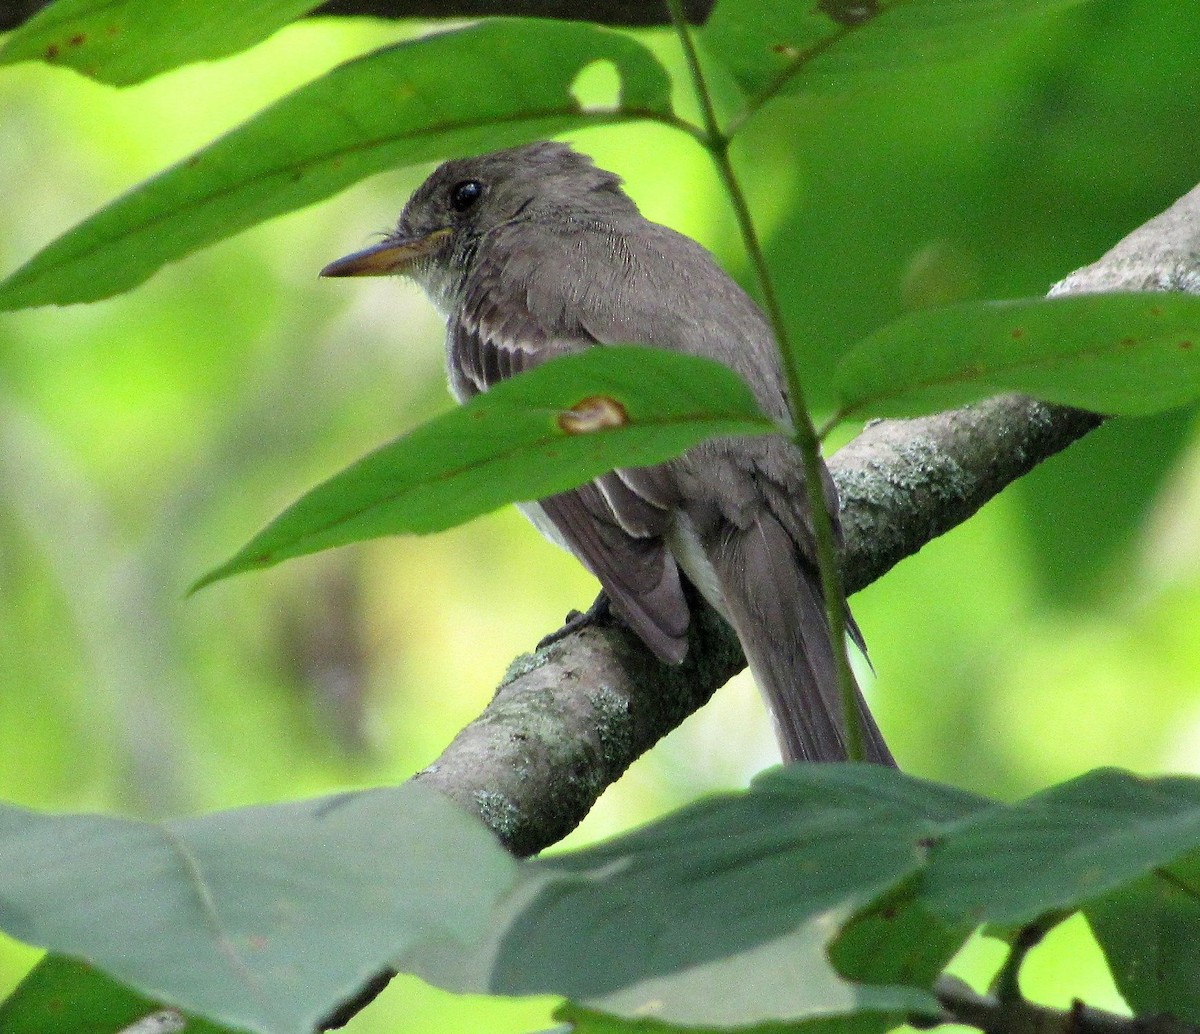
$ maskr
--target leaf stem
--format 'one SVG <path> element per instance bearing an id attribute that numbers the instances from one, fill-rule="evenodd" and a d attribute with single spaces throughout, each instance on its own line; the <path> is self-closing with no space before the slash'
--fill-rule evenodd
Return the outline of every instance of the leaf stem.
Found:
<path id="1" fill-rule="evenodd" d="M 666 0 L 674 27 L 680 41 L 703 117 L 705 135 L 700 142 L 710 152 L 728 195 L 777 341 L 787 385 L 794 428 L 793 440 L 801 452 L 813 527 L 819 571 L 837 677 L 841 694 L 849 760 L 864 761 L 864 741 L 857 703 L 857 686 L 846 651 L 846 616 L 839 558 L 818 440 L 799 375 L 795 353 L 749 208 L 728 154 L 732 137 L 721 130 L 701 64 L 680 0 Z"/>
<path id="2" fill-rule="evenodd" d="M 1002 1005 L 1024 1001 L 1019 984 L 1020 970 L 1029 952 L 1042 942 L 1048 932 L 1063 921 L 1071 913 L 1051 910 L 1018 930 L 1013 940 L 1009 953 L 992 982 L 991 991 Z"/>
<path id="3" fill-rule="evenodd" d="M 830 433 L 844 422 L 847 418 L 848 411 L 843 408 L 839 408 L 822 423 L 816 430 L 816 434 L 819 441 L 824 442 Z"/>

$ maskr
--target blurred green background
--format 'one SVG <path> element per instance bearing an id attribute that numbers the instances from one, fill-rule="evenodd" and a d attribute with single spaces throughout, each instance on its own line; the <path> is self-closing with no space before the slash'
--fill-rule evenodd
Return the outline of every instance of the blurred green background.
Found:
<path id="1" fill-rule="evenodd" d="M 280 219 L 168 268 L 129 296 L 94 305 L 0 316 L 0 797 L 35 808 L 170 816 L 401 780 L 427 763 L 484 706 L 508 662 L 595 594 L 590 578 L 508 511 L 438 537 L 378 542 L 290 563 L 183 598 L 184 587 L 313 483 L 449 403 L 443 386 L 441 325 L 415 286 L 390 282 L 318 282 L 315 271 L 392 223 L 425 168 L 381 175 L 318 207 Z M 1189 4 L 1100 0 L 1045 20 L 970 63 L 911 71 L 865 95 L 776 101 L 750 124 L 735 149 L 818 403 L 836 355 L 903 309 L 965 298 L 1041 294 L 1200 180 L 1194 128 L 1200 122 L 1199 29 Z M 1193 411 L 1112 423 L 1038 471 L 853 600 L 878 676 L 863 674 L 882 726 L 907 770 L 1009 799 L 1099 765 L 1200 772 L 1200 462 Z M 108 200 L 334 64 L 422 27 L 328 19 L 293 26 L 249 53 L 115 92 L 60 69 L 28 65 L 0 69 L 0 268 L 5 273 Z M 754 687 L 742 677 L 632 769 L 603 799 L 571 842 L 606 836 L 717 788 L 742 786 L 776 754 Z M 717 181 L 695 142 L 658 126 L 575 132 L 569 139 L 621 175 L 647 215 L 699 238 L 744 282 L 747 267 Z M 432 992 L 405 979 L 352 1023 L 351 1032 L 532 1029 L 549 1024 L 549 1002 L 481 1002 Z M 1057 932 L 1027 967 L 1026 990 L 1052 1003 L 1120 1004 L 1080 923 Z M 37 954 L 0 937 L 0 992 L 14 985 Z M 995 944 L 976 941 L 963 965 L 978 974 L 999 957 Z M 639 33 L 678 71 L 676 47 L 666 32 Z"/>

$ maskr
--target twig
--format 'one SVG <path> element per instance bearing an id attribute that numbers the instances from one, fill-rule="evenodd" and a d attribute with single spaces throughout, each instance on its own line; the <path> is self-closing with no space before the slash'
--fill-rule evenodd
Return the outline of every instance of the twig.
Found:
<path id="1" fill-rule="evenodd" d="M 1200 1034 L 1200 1028 L 1168 1015 L 1137 1017 L 1124 1016 L 1087 1006 L 1077 1000 L 1067 1011 L 1034 1004 L 1024 999 L 1005 1001 L 990 995 L 981 995 L 960 979 L 942 975 L 935 984 L 935 993 L 945 1012 L 937 1023 L 968 1025 L 991 1034 Z M 922 1027 L 937 1025 L 923 1021 Z"/>
<path id="2" fill-rule="evenodd" d="M 992 982 L 991 992 L 1001 1004 L 1023 1002 L 1019 981 L 1020 971 L 1029 952 L 1042 942 L 1048 932 L 1067 918 L 1070 912 L 1051 912 L 1020 928 L 1014 938 L 1009 953 Z"/>

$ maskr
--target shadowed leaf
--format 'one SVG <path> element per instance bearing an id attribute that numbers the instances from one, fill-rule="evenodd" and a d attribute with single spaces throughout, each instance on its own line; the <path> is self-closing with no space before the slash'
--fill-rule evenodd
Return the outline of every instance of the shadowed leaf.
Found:
<path id="1" fill-rule="evenodd" d="M 516 864 L 477 821 L 440 795 L 411 785 L 294 803 L 243 809 L 161 824 L 89 815 L 52 816 L 12 807 L 0 807 L 0 927 L 17 939 L 89 962 L 142 993 L 231 1026 L 263 1034 L 309 1034 L 319 1020 L 401 952 L 423 944 L 466 944 L 482 935 L 492 906 L 514 881 Z M 103 1002 L 113 998 L 84 975 L 80 983 Z M 117 1009 L 131 1008 L 118 996 Z"/>
<path id="2" fill-rule="evenodd" d="M 1195 977 L 1200 968 L 1200 853 L 1195 852 L 1170 866 L 1156 869 L 1152 874 L 1086 907 L 1085 915 L 1108 962 L 1116 986 L 1137 1015 L 1154 1016 L 1169 1013 L 1190 1024 L 1200 1023 L 1200 984 Z"/>
<path id="3" fill-rule="evenodd" d="M 1078 4 L 1084 0 L 825 0 L 821 3 L 778 3 L 773 0 L 742 0 L 738 3 L 719 3 L 700 36 L 708 52 L 727 68 L 747 93 L 851 90 L 883 84 L 901 70 L 960 60 L 991 52 L 1011 38 L 1038 25 L 1038 17 Z"/>
<path id="4" fill-rule="evenodd" d="M 190 1034 L 242 1034 L 227 1027 L 221 1027 L 195 1016 L 155 1020 L 165 1011 L 162 1004 L 137 993 L 96 969 L 80 961 L 51 954 L 38 963 L 8 998 L 0 1004 L 0 1030 L 7 1034 L 144 1034 L 172 1034 L 176 1030 Z"/>
<path id="5" fill-rule="evenodd" d="M 587 25 L 526 20 L 490 22 L 397 45 L 348 63 L 287 96 L 214 143 L 139 186 L 55 241 L 0 284 L 0 310 L 102 299 L 140 284 L 161 266 L 276 215 L 302 208 L 383 169 L 528 142 L 583 125 L 619 121 L 644 113 L 669 111 L 669 80 L 649 50 L 626 36 Z M 621 79 L 621 105 L 597 111 L 583 111 L 570 90 L 581 69 L 598 60 L 613 62 Z M 446 70 L 451 67 L 470 90 L 447 90 Z"/>
<path id="6" fill-rule="evenodd" d="M 747 792 L 703 800 L 645 828 L 600 845 L 527 865 L 522 883 L 502 908 L 497 928 L 475 956 L 460 959 L 461 972 L 415 960 L 418 975 L 455 990 L 485 989 L 502 994 L 562 993 L 577 1003 L 564 1014 L 587 1030 L 606 1031 L 611 1016 L 653 1032 L 662 1024 L 701 1028 L 753 1026 L 838 1019 L 845 1030 L 885 1031 L 911 1013 L 937 1012 L 937 1004 L 925 989 L 966 934 L 946 940 L 918 909 L 899 908 L 903 938 L 934 933 L 938 947 L 909 967 L 892 959 L 886 969 L 869 960 L 871 942 L 890 951 L 891 938 L 865 920 L 855 946 L 842 952 L 860 975 L 877 980 L 869 985 L 845 978 L 829 960 L 830 945 L 856 913 L 921 870 L 926 839 L 992 803 L 982 798 L 869 765 L 799 765 L 760 776 Z"/>
<path id="7" fill-rule="evenodd" d="M 1181 294 L 1154 293 L 1101 295 L 975 303 L 925 310 L 900 318 L 856 345 L 839 366 L 835 378 L 840 418 L 903 417 L 955 407 L 1006 391 L 1020 391 L 1046 400 L 1111 415 L 1143 415 L 1200 399 L 1200 298 Z"/>
<path id="8" fill-rule="evenodd" d="M 1050 911 L 1074 910 L 1200 848 L 1200 779 L 1177 777 L 1150 779 L 1117 770 L 1100 769 L 1053 787 L 1007 807 L 998 807 L 971 817 L 935 847 L 923 882 L 922 897 L 937 914 L 950 919 L 1005 924 L 1027 923 Z"/>

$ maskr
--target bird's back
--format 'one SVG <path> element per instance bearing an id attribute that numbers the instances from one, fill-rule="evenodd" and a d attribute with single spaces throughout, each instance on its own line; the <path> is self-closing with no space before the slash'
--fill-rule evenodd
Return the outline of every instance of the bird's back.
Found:
<path id="1" fill-rule="evenodd" d="M 787 421 L 788 411 L 776 345 L 769 324 L 757 305 L 701 245 L 669 228 L 635 215 L 605 220 L 565 217 L 557 224 L 537 223 L 536 231 L 517 223 L 494 232 L 487 246 L 503 261 L 506 290 L 528 307 L 531 316 L 551 335 L 600 342 L 645 344 L 714 359 L 734 369 L 755 391 L 761 408 L 776 420 Z"/>

